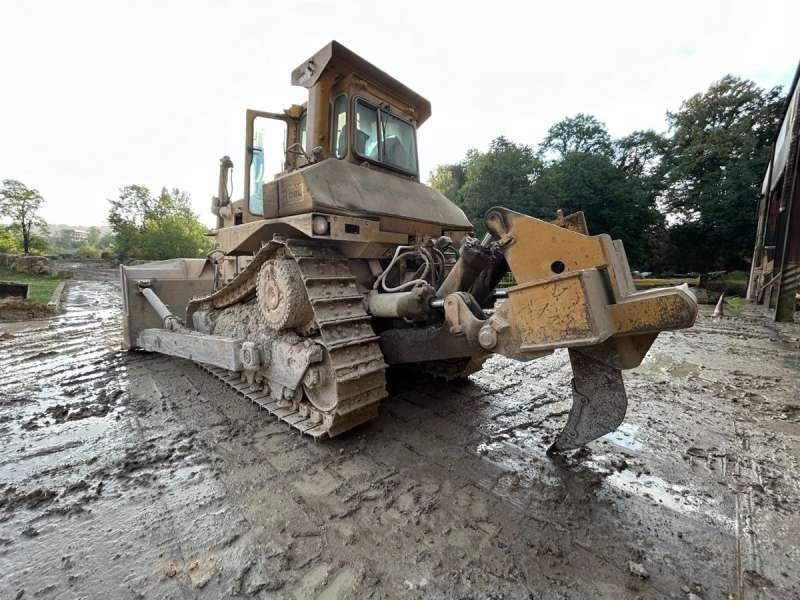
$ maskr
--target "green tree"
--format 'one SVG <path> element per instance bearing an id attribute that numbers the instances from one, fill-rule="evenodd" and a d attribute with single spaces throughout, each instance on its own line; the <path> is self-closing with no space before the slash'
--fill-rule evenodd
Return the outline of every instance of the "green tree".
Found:
<path id="1" fill-rule="evenodd" d="M 38 214 L 44 199 L 36 189 L 31 189 L 18 180 L 4 179 L 0 191 L 0 215 L 11 219 L 13 227 L 17 228 L 21 236 L 23 253 L 30 253 L 33 243 L 41 240 L 34 240 L 36 229 L 46 230 L 46 223 Z"/>
<path id="2" fill-rule="evenodd" d="M 493 206 L 504 206 L 510 209 L 524 212 L 530 209 L 531 201 L 531 181 L 540 169 L 542 164 L 528 145 L 516 144 L 502 136 L 491 141 L 488 152 L 480 152 L 474 149 L 467 152 L 463 165 L 463 183 L 458 190 L 456 201 L 469 217 L 480 236 L 484 231 L 483 218 L 486 211 Z"/>
<path id="3" fill-rule="evenodd" d="M 675 256 L 676 266 L 682 270 L 734 269 L 744 267 L 750 257 L 755 229 L 755 211 L 761 183 L 767 166 L 770 146 L 775 137 L 784 110 L 780 87 L 764 90 L 751 81 L 728 75 L 710 86 L 706 92 L 694 95 L 683 103 L 678 111 L 667 115 L 672 136 L 664 164 L 665 184 L 664 202 L 674 222 L 670 232 L 678 249 Z"/>
<path id="4" fill-rule="evenodd" d="M 0 252 L 7 253 L 18 253 L 22 251 L 22 247 L 18 233 L 13 226 L 0 226 Z"/>
<path id="5" fill-rule="evenodd" d="M 669 140 L 662 135 L 652 130 L 639 130 L 614 141 L 615 159 L 616 164 L 627 176 L 636 177 L 660 177 L 662 169 L 662 160 L 669 147 Z"/>
<path id="6" fill-rule="evenodd" d="M 564 158 L 567 154 L 578 152 L 611 156 L 613 149 L 611 138 L 606 129 L 605 125 L 593 116 L 580 113 L 573 117 L 566 118 L 552 125 L 540 146 L 540 154 L 555 153 L 558 158 Z"/>
<path id="7" fill-rule="evenodd" d="M 456 201 L 458 197 L 458 192 L 464 183 L 464 165 L 458 162 L 457 164 L 443 165 L 438 166 L 430 175 L 429 185 L 440 192 L 452 201 Z"/>
<path id="8" fill-rule="evenodd" d="M 164 187 L 158 197 L 153 197 L 147 187 L 139 185 L 132 185 L 121 188 L 119 197 L 110 201 L 111 207 L 108 219 L 114 235 L 114 247 L 119 254 L 127 258 L 152 259 L 165 259 L 179 257 L 204 257 L 214 245 L 191 208 L 189 195 L 177 189 L 169 191 Z"/>
<path id="9" fill-rule="evenodd" d="M 93 226 L 88 229 L 87 234 L 87 243 L 92 246 L 98 246 L 102 234 L 100 228 Z"/>

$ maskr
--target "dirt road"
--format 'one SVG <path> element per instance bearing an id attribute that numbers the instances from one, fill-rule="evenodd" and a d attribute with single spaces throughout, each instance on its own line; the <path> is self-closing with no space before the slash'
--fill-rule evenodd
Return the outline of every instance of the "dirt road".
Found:
<path id="1" fill-rule="evenodd" d="M 0 598 L 664 598 L 800 598 L 800 326 L 777 328 L 755 312 L 714 322 L 706 309 L 692 331 L 662 334 L 642 367 L 626 374 L 631 406 L 622 429 L 568 458 L 551 460 L 544 451 L 568 413 L 570 371 L 565 353 L 523 365 L 495 358 L 465 385 L 397 383 L 378 420 L 337 439 L 316 443 L 281 425 L 188 361 L 119 351 L 119 297 L 111 272 L 96 269 L 79 273 L 66 292 L 64 314 L 50 321 L 0 326 Z"/>

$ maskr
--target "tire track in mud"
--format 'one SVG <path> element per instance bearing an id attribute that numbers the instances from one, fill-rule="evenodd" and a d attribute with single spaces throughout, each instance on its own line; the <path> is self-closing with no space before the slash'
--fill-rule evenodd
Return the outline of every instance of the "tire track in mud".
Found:
<path id="1" fill-rule="evenodd" d="M 125 402 L 127 395 L 126 369 L 130 361 L 119 351 L 120 300 L 116 283 L 108 280 L 101 281 L 69 281 L 64 292 L 63 303 L 64 312 L 47 320 L 3 326 L 8 332 L 0 338 L 0 432 L 4 433 L 0 445 L 7 454 L 20 450 L 42 438 L 80 437 L 80 430 L 63 432 L 55 425 L 70 422 L 76 425 L 89 417 L 102 416 L 114 411 Z M 90 421 L 85 424 L 91 428 L 99 425 Z"/>

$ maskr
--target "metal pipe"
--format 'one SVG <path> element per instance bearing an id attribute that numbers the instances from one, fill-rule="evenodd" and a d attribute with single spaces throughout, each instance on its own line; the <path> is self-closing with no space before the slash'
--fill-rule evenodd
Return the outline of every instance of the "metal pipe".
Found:
<path id="1" fill-rule="evenodd" d="M 386 318 L 403 318 L 415 320 L 426 318 L 428 304 L 426 300 L 433 295 L 433 288 L 428 285 L 419 285 L 410 291 L 387 293 L 370 292 L 368 299 L 368 310 L 371 315 Z"/>
<path id="2" fill-rule="evenodd" d="M 429 305 L 432 308 L 442 308 L 444 305 L 444 299 L 436 297 L 430 300 Z M 493 294 L 494 298 L 500 298 L 504 299 L 508 297 L 507 290 L 503 289 L 495 289 Z M 491 309 L 484 309 L 485 314 L 486 312 L 488 315 Z"/>
<path id="3" fill-rule="evenodd" d="M 180 330 L 183 326 L 179 318 L 171 312 L 168 308 L 148 285 L 142 285 L 140 282 L 140 290 L 142 294 L 161 319 L 165 328 L 174 331 Z"/>

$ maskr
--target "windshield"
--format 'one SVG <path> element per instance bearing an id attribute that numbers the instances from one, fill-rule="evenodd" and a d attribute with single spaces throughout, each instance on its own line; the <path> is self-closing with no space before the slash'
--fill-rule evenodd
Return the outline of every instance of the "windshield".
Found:
<path id="1" fill-rule="evenodd" d="M 412 174 L 417 174 L 417 164 L 415 140 L 415 133 L 412 125 L 392 115 L 386 110 L 376 108 L 361 100 L 357 100 L 355 114 L 356 120 L 354 149 L 357 154 L 370 160 L 376 161 Z"/>

